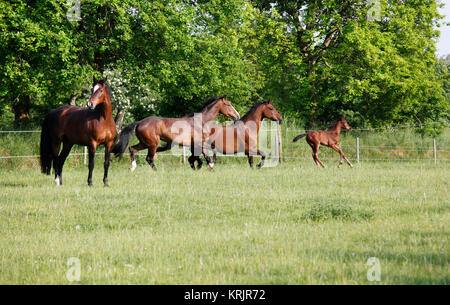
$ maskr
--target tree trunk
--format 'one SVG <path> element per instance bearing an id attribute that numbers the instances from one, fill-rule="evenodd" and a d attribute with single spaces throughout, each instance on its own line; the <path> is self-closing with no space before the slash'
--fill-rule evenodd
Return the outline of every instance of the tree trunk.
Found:
<path id="1" fill-rule="evenodd" d="M 124 109 L 119 109 L 115 118 L 116 129 L 117 129 L 118 134 L 120 134 L 122 124 L 124 119 L 125 111 Z"/>
<path id="2" fill-rule="evenodd" d="M 72 94 L 70 100 L 70 105 L 75 106 L 76 106 L 76 101 L 79 96 L 79 94 Z"/>
<path id="3" fill-rule="evenodd" d="M 26 119 L 30 121 L 30 113 L 29 115 L 30 107 L 31 95 L 24 95 L 26 96 L 21 96 L 17 102 L 13 104 L 13 110 L 15 118 L 15 123 L 21 122 Z"/>

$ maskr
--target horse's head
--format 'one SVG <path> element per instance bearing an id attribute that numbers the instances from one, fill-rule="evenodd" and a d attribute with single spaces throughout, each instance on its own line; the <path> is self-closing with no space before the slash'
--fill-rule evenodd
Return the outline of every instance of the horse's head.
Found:
<path id="1" fill-rule="evenodd" d="M 262 111 L 263 115 L 263 117 L 267 118 L 271 120 L 276 121 L 280 124 L 282 123 L 282 117 L 274 107 L 272 103 L 272 100 L 270 100 L 262 104 L 263 108 L 264 107 Z"/>
<path id="2" fill-rule="evenodd" d="M 104 103 L 106 100 L 106 95 L 108 88 L 107 90 L 106 82 L 107 78 L 101 79 L 103 80 L 97 80 L 94 76 L 93 80 L 94 80 L 91 96 L 87 102 L 87 104 L 88 108 L 93 109 L 98 105 Z"/>
<path id="3" fill-rule="evenodd" d="M 226 95 L 223 96 L 218 99 L 219 114 L 220 113 L 228 117 L 231 117 L 235 121 L 239 120 L 240 116 L 238 112 L 236 110 L 227 99 Z"/>
<path id="4" fill-rule="evenodd" d="M 342 125 L 346 130 L 350 130 L 351 128 L 345 119 L 343 115 L 340 120 L 340 122 Z"/>

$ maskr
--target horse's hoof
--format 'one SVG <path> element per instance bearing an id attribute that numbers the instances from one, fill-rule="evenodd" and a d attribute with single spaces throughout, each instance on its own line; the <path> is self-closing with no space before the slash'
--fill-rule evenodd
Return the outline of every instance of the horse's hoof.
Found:
<path id="1" fill-rule="evenodd" d="M 259 169 L 263 167 L 263 164 L 259 163 L 257 166 L 258 170 Z"/>

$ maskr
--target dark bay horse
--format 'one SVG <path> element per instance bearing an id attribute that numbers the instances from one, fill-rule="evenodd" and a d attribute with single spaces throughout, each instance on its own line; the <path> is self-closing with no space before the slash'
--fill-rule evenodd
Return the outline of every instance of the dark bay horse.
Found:
<path id="1" fill-rule="evenodd" d="M 220 113 L 235 120 L 239 119 L 239 114 L 227 99 L 225 95 L 220 97 L 208 100 L 206 106 L 198 113 L 192 114 L 179 118 L 166 118 L 153 116 L 144 119 L 140 121 L 134 122 L 124 128 L 121 132 L 119 142 L 114 146 L 113 151 L 116 156 L 120 156 L 124 153 L 129 142 L 130 133 L 135 130 L 139 143 L 129 148 L 131 160 L 131 166 L 130 170 L 134 171 L 136 167 L 135 155 L 139 150 L 148 149 L 146 160 L 153 169 L 156 169 L 154 162 L 154 157 L 157 152 L 165 151 L 171 149 L 172 145 L 189 146 L 193 155 L 189 159 L 191 167 L 195 169 L 194 161 L 197 161 L 197 168 L 200 168 L 202 163 L 199 156 L 201 153 L 202 142 L 205 137 L 203 133 L 203 128 L 205 124 L 214 120 Z M 167 143 L 162 147 L 158 147 L 161 140 Z"/>
<path id="2" fill-rule="evenodd" d="M 327 168 L 318 157 L 318 152 L 320 145 L 324 145 L 330 147 L 336 151 L 340 154 L 340 162 L 338 166 L 340 168 L 343 163 L 343 158 L 350 167 L 354 167 L 346 157 L 340 147 L 338 146 L 340 133 L 342 128 L 350 131 L 351 128 L 343 116 L 327 131 L 312 131 L 306 134 L 301 134 L 297 136 L 292 140 L 295 142 L 301 138 L 306 137 L 306 141 L 311 147 L 313 152 L 312 156 L 317 166 L 322 166 L 323 168 Z"/>
<path id="3" fill-rule="evenodd" d="M 90 109 L 83 109 L 79 107 L 69 105 L 60 107 L 49 112 L 43 121 L 42 128 L 40 146 L 40 159 L 42 172 L 46 174 L 51 174 L 52 161 L 55 174 L 55 181 L 56 185 L 62 184 L 62 172 L 64 163 L 74 144 L 85 146 L 89 147 L 89 166 L 88 185 L 92 186 L 92 174 L 96 149 L 100 145 L 105 145 L 104 177 L 103 181 L 106 187 L 108 179 L 108 171 L 110 159 L 110 154 L 116 133 L 116 128 L 112 113 L 110 97 L 110 90 L 106 83 L 106 78 L 98 81 L 94 77 L 94 83 L 91 96 L 87 104 Z M 61 142 L 63 146 L 60 153 Z"/>
<path id="4" fill-rule="evenodd" d="M 210 135 L 206 140 L 203 147 L 203 153 L 210 169 L 213 167 L 216 160 L 215 154 L 218 151 L 224 154 L 234 154 L 240 152 L 244 152 L 248 158 L 249 165 L 253 168 L 253 158 L 256 154 L 261 156 L 261 162 L 257 165 L 258 169 L 264 165 L 265 155 L 263 151 L 257 149 L 258 139 L 258 134 L 261 122 L 265 118 L 282 123 L 282 117 L 274 107 L 271 100 L 266 102 L 256 103 L 252 107 L 242 119 L 242 120 L 227 126 L 215 126 L 214 129 Z M 210 148 L 214 151 L 213 163 L 212 163 L 206 151 Z"/>

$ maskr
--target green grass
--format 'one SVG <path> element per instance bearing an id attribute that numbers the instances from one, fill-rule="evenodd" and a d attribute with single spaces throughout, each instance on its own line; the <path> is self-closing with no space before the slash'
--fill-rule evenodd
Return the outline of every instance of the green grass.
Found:
<path id="1" fill-rule="evenodd" d="M 212 173 L 204 169 L 195 172 L 175 158 L 170 162 L 162 157 L 157 160 L 158 172 L 153 172 L 141 157 L 137 171 L 129 174 L 126 156 L 122 162 L 115 161 L 111 164 L 109 189 L 102 186 L 102 158 L 98 158 L 94 174 L 94 186 L 90 188 L 86 185 L 87 171 L 85 167 L 68 167 L 64 174 L 64 185 L 58 188 L 53 185 L 53 178 L 41 174 L 35 169 L 2 170 L 0 177 L 0 284 L 66 284 L 67 260 L 71 257 L 79 257 L 81 264 L 81 284 L 362 284 L 368 284 L 366 262 L 371 257 L 377 257 L 381 264 L 381 284 L 449 284 L 449 233 L 450 213 L 449 198 L 450 164 L 446 162 L 435 164 L 431 162 L 412 163 L 402 162 L 362 163 L 351 170 L 348 166 L 336 169 L 337 161 L 327 161 L 328 169 L 317 169 L 312 161 L 283 163 L 279 167 L 250 170 L 244 160 L 219 162 Z"/>

